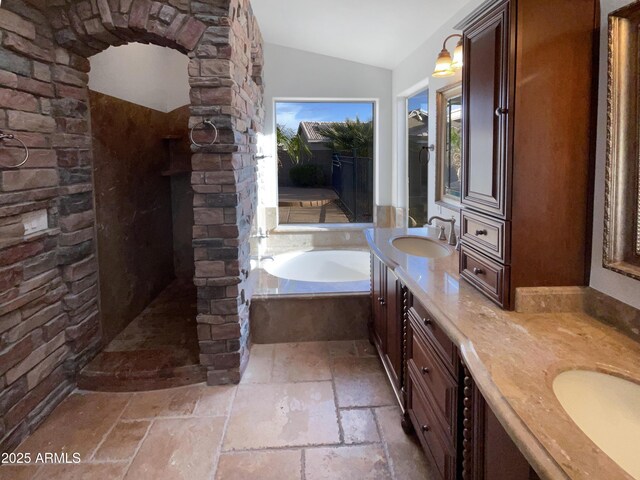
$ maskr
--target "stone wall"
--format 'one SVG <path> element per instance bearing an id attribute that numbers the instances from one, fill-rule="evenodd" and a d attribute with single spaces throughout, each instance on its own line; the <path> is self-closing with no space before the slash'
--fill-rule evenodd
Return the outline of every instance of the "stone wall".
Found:
<path id="1" fill-rule="evenodd" d="M 90 56 L 111 46 L 134 41 L 150 42 L 179 50 L 190 55 L 191 127 L 210 117 L 219 128 L 220 138 L 214 146 L 198 149 L 192 157 L 195 225 L 193 230 L 201 362 L 207 366 L 209 383 L 237 382 L 247 358 L 249 295 L 245 289 L 249 263 L 249 235 L 255 196 L 255 166 L 256 132 L 260 130 L 264 113 L 262 103 L 262 40 L 247 0 L 169 0 L 158 2 L 147 0 L 29 0 L 3 0 L 0 12 L 0 129 L 13 133 L 30 146 L 31 160 L 21 169 L 0 168 L 0 413 L 0 451 L 10 450 L 32 431 L 73 387 L 76 373 L 96 352 L 100 344 L 97 274 L 95 247 L 90 118 L 87 83 Z M 0 162 L 7 163 L 19 158 L 21 151 L 7 141 L 0 149 Z M 209 141 L 210 131 L 197 129 L 196 140 Z"/>

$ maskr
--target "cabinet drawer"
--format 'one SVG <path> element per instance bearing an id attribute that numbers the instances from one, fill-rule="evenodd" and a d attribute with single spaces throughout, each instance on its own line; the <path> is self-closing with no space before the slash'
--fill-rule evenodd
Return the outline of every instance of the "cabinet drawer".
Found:
<path id="1" fill-rule="evenodd" d="M 474 247 L 480 251 L 503 263 L 510 263 L 509 243 L 510 239 L 510 223 L 502 220 L 493 219 L 482 215 L 463 210 L 461 214 L 461 237 L 463 242 Z"/>
<path id="2" fill-rule="evenodd" d="M 415 387 L 415 379 L 411 371 L 410 378 L 409 414 L 420 442 L 424 450 L 432 459 L 443 479 L 450 480 L 455 479 L 455 448 L 443 439 L 440 433 L 435 414 L 420 389 Z"/>
<path id="3" fill-rule="evenodd" d="M 451 374 L 455 375 L 458 368 L 458 352 L 456 347 L 442 328 L 438 325 L 429 312 L 419 301 L 412 296 L 411 305 L 409 309 L 409 316 L 413 318 L 415 327 L 421 330 L 432 341 L 445 363 Z"/>
<path id="4" fill-rule="evenodd" d="M 424 338 L 420 332 L 416 330 L 412 319 L 411 342 L 411 357 L 408 362 L 408 368 L 413 374 L 416 386 L 422 389 L 426 397 L 431 400 L 441 425 L 447 436 L 450 443 L 455 446 L 457 430 L 456 425 L 457 417 L 456 413 L 457 391 L 457 382 L 448 370 L 441 359 L 436 355 L 431 342 Z"/>
<path id="5" fill-rule="evenodd" d="M 509 285 L 510 267 L 499 264 L 462 244 L 460 255 L 460 272 L 461 276 L 474 285 L 488 297 L 495 302 L 504 308 L 508 308 L 509 300 Z"/>

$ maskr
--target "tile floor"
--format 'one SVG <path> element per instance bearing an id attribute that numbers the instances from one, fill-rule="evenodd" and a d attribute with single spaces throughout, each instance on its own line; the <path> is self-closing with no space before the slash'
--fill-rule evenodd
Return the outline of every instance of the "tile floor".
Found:
<path id="1" fill-rule="evenodd" d="M 82 463 L 65 465 L 4 466 L 0 468 L 0 479 L 101 480 L 119 479 L 258 480 L 383 480 L 431 479 L 423 454 L 413 439 L 405 435 L 400 426 L 399 413 L 379 362 L 367 341 L 345 341 L 255 345 L 243 380 L 239 386 L 208 387 L 203 384 L 158 391 L 130 393 L 105 393 L 77 391 L 65 400 L 41 426 L 15 451 L 30 452 L 33 458 L 39 453 L 79 453 Z"/>

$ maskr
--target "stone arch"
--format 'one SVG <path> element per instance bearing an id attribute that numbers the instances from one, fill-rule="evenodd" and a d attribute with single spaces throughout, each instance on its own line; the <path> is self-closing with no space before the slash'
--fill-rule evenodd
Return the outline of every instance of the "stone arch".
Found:
<path id="1" fill-rule="evenodd" d="M 91 177 L 91 141 L 87 90 L 89 57 L 107 48 L 133 42 L 150 43 L 173 48 L 190 56 L 188 73 L 191 88 L 190 127 L 198 127 L 204 119 L 212 119 L 219 131 L 219 140 L 214 146 L 194 149 L 192 160 L 192 186 L 194 190 L 194 216 L 193 241 L 195 260 L 195 283 L 198 290 L 198 331 L 201 363 L 206 366 L 208 383 L 215 384 L 238 382 L 248 355 L 249 317 L 249 296 L 245 287 L 249 269 L 249 236 L 255 204 L 255 168 L 256 132 L 261 128 L 264 112 L 262 105 L 262 42 L 257 24 L 247 0 L 218 0 L 211 2 L 180 0 L 88 0 L 82 1 L 66 0 L 48 8 L 56 49 L 52 76 L 60 95 L 52 103 L 52 114 L 58 126 L 54 148 L 58 157 L 58 170 L 65 177 Z M 92 238 L 85 243 L 67 245 L 63 242 L 59 245 L 58 256 L 68 291 L 79 292 L 67 305 L 80 345 L 99 334 L 98 314 L 86 308 L 98 294 L 97 289 L 84 290 L 85 272 L 97 268 Z M 86 222 L 78 219 L 93 218 L 91 192 L 86 185 L 83 189 L 69 188 L 60 198 L 60 222 L 67 226 L 65 234 L 74 235 L 86 230 Z M 76 370 L 81 368 L 96 349 L 78 349 L 78 358 L 71 363 Z M 196 128 L 195 137 L 203 142 L 209 132 Z"/>

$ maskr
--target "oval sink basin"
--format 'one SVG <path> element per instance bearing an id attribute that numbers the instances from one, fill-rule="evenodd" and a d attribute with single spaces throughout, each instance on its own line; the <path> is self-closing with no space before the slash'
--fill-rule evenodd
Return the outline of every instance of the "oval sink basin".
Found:
<path id="1" fill-rule="evenodd" d="M 404 236 L 394 238 L 391 242 L 393 247 L 407 254 L 417 256 L 428 258 L 438 258 L 450 255 L 450 250 L 444 246 L 428 238 L 416 236 Z"/>
<path id="2" fill-rule="evenodd" d="M 553 381 L 554 393 L 569 416 L 596 445 L 622 468 L 634 478 L 640 480 L 640 457 L 638 447 L 640 443 L 640 385 L 612 375 L 591 371 L 574 370 L 560 373 Z"/>

